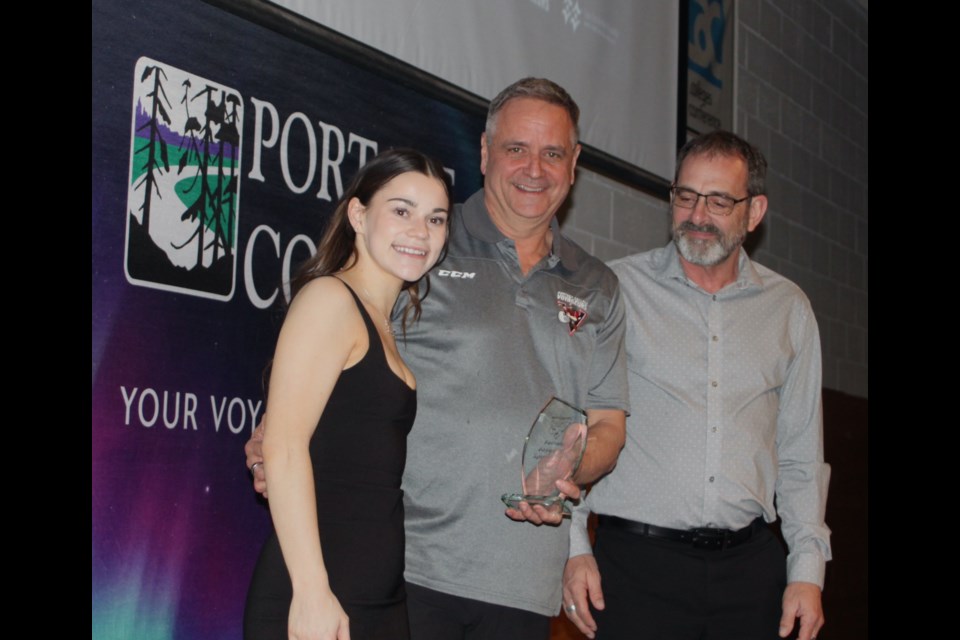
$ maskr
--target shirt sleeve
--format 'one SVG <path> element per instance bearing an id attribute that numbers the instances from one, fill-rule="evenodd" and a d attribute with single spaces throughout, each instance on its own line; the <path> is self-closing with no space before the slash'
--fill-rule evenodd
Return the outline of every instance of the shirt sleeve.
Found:
<path id="1" fill-rule="evenodd" d="M 611 271 L 610 276 L 613 280 L 609 311 L 598 332 L 596 346 L 590 363 L 591 371 L 587 403 L 584 409 L 621 409 L 629 413 L 629 405 L 625 345 L 626 322 L 625 317 L 625 309 L 617 277 Z"/>
<path id="2" fill-rule="evenodd" d="M 795 339 L 796 350 L 780 392 L 780 400 L 777 421 L 777 449 L 779 469 L 776 491 L 782 533 L 788 546 L 787 575 L 788 582 L 811 582 L 823 588 L 826 561 L 831 560 L 830 531 L 825 522 L 826 501 L 831 467 L 824 462 L 823 447 L 821 346 L 816 321 L 808 302 L 804 296 L 791 331 Z"/>
<path id="3" fill-rule="evenodd" d="M 571 508 L 571 524 L 569 532 L 569 557 L 585 554 L 593 554 L 588 531 L 588 520 L 590 509 L 586 502 L 588 498 L 584 498 L 579 505 Z"/>

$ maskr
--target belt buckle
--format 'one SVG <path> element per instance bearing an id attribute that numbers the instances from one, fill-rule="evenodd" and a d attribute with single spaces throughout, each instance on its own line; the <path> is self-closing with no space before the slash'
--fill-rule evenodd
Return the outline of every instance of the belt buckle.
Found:
<path id="1" fill-rule="evenodd" d="M 718 549 L 723 549 L 727 541 L 727 532 L 722 530 L 707 528 L 695 528 L 691 530 L 692 536 L 691 542 L 695 548 L 709 549 L 713 550 Z"/>

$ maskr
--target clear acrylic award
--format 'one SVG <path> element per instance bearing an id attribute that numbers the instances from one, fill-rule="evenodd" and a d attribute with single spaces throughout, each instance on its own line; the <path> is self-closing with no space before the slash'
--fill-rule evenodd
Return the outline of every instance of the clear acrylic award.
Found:
<path id="1" fill-rule="evenodd" d="M 584 411 L 554 396 L 541 410 L 526 436 L 521 459 L 521 493 L 505 493 L 501 499 L 509 507 L 517 509 L 520 502 L 526 502 L 532 506 L 538 504 L 549 507 L 561 501 L 556 481 L 570 479 L 576 472 L 582 459 L 587 439 L 586 415 Z M 564 504 L 564 511 L 568 512 Z"/>

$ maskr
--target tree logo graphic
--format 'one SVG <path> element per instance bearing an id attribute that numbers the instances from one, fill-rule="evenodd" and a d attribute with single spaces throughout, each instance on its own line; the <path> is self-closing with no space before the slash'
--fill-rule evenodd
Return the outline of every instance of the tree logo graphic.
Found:
<path id="1" fill-rule="evenodd" d="M 221 300 L 231 299 L 235 285 L 243 102 L 238 91 L 142 56 L 135 69 L 131 139 L 130 181 L 128 186 L 125 276 L 133 284 Z"/>

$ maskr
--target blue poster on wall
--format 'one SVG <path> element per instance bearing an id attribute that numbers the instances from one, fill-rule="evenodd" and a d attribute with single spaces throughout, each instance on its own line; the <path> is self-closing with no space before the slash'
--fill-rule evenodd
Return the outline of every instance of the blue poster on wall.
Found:
<path id="1" fill-rule="evenodd" d="M 339 195 L 358 168 L 384 148 L 414 146 L 439 159 L 454 177 L 454 200 L 460 202 L 481 186 L 478 145 L 484 119 L 424 94 L 396 74 L 378 72 L 312 45 L 301 33 L 298 38 L 198 0 L 142 1 L 98 0 L 93 1 L 92 218 L 92 625 L 94 638 L 239 639 L 244 598 L 258 549 L 269 531 L 269 511 L 252 490 L 242 448 L 264 410 L 261 375 L 272 352 L 289 294 L 289 274 L 312 250 Z"/>
<path id="2" fill-rule="evenodd" d="M 731 0 L 689 0 L 689 8 L 687 30 L 687 127 L 690 132 L 701 133 L 717 129 L 734 130 L 734 74 L 736 66 L 734 41 L 735 3 Z"/>

